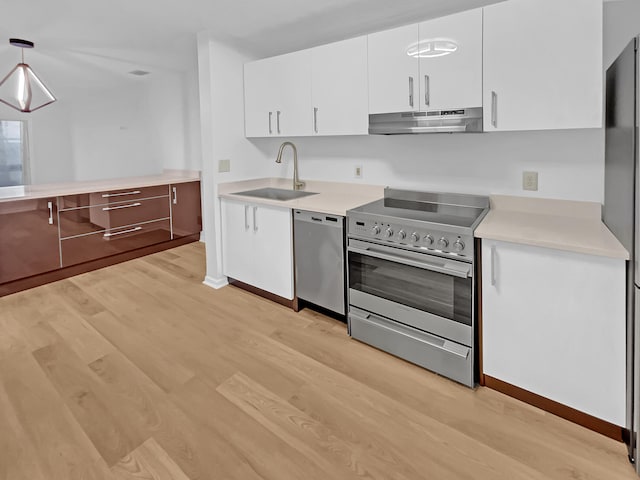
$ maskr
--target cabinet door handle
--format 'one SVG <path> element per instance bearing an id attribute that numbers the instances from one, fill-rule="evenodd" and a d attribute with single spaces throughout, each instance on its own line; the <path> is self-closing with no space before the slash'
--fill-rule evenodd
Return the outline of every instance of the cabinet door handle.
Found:
<path id="1" fill-rule="evenodd" d="M 253 210 L 253 231 L 256 232 L 258 231 L 257 218 L 257 211 L 258 207 L 254 205 Z"/>
<path id="2" fill-rule="evenodd" d="M 318 123 L 317 118 L 318 108 L 316 107 L 314 107 L 314 131 L 317 135 L 318 131 Z"/>
<path id="3" fill-rule="evenodd" d="M 430 105 L 430 79 L 429 75 L 425 75 L 424 77 L 425 95 L 425 105 L 428 106 Z"/>
<path id="4" fill-rule="evenodd" d="M 272 114 L 271 110 L 268 114 L 268 128 L 269 134 L 271 134 L 273 133 L 272 128 Z"/>
<path id="5" fill-rule="evenodd" d="M 496 284 L 496 249 L 495 245 L 491 245 L 491 271 L 490 280 L 491 286 L 495 286 Z"/>
<path id="6" fill-rule="evenodd" d="M 118 206 L 110 207 L 103 207 L 102 210 L 105 211 L 115 210 L 133 207 L 141 206 L 141 204 L 140 202 L 136 202 L 136 203 Z"/>
<path id="7" fill-rule="evenodd" d="M 495 128 L 497 128 L 497 94 L 494 90 L 491 93 L 491 125 Z"/>
<path id="8" fill-rule="evenodd" d="M 409 76 L 409 106 L 412 107 L 414 106 L 414 80 L 412 76 Z"/>
<path id="9" fill-rule="evenodd" d="M 281 133 L 280 126 L 280 117 L 281 113 L 278 109 L 277 114 L 276 125 L 277 133 L 279 134 Z"/>
<path id="10" fill-rule="evenodd" d="M 52 226 L 54 222 L 53 217 L 53 208 L 52 203 L 50 200 L 47 204 L 49 212 L 48 224 Z"/>
<path id="11" fill-rule="evenodd" d="M 175 187 L 172 187 L 173 199 L 172 201 L 174 205 L 177 204 L 177 187 L 173 186 Z"/>
<path id="12" fill-rule="evenodd" d="M 104 194 L 103 193 L 102 198 L 107 198 L 121 196 L 131 195 L 140 194 L 141 192 L 140 190 L 136 190 L 134 191 L 126 192 L 110 194 Z"/>
<path id="13" fill-rule="evenodd" d="M 106 238 L 123 234 L 130 233 L 137 231 L 142 230 L 142 227 L 139 226 L 134 228 L 122 231 L 111 233 L 107 233 L 103 234 L 103 237 Z"/>
<path id="14" fill-rule="evenodd" d="M 244 214 L 245 230 L 249 230 L 248 215 L 248 211 L 249 207 L 250 206 L 246 205 L 244 207 Z"/>

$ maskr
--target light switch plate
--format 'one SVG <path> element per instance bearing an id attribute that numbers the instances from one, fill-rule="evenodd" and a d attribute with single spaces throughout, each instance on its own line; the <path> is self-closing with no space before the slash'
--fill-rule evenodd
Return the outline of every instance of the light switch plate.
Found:
<path id="1" fill-rule="evenodd" d="M 524 171 L 523 174 L 523 190 L 534 191 L 538 191 L 538 172 Z"/>
<path id="2" fill-rule="evenodd" d="M 219 160 L 218 167 L 218 171 L 219 173 L 223 173 L 230 172 L 230 160 L 228 159 L 221 159 L 223 160 Z"/>
<path id="3" fill-rule="evenodd" d="M 354 178 L 362 178 L 362 166 L 360 165 L 356 165 L 354 168 Z"/>

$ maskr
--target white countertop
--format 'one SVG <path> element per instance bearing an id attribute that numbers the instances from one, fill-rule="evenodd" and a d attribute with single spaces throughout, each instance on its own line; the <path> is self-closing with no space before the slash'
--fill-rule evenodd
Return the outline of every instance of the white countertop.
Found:
<path id="1" fill-rule="evenodd" d="M 147 176 L 130 177 L 115 179 L 91 181 L 82 181 L 65 183 L 34 185 L 11 187 L 0 187 L 0 202 L 72 195 L 103 191 L 143 187 L 174 183 L 182 183 L 200 180 L 200 172 L 184 170 L 165 170 L 162 174 Z"/>
<path id="2" fill-rule="evenodd" d="M 593 202 L 583 202 L 498 195 L 491 196 L 491 210 L 475 230 L 476 237 L 588 254 L 613 258 L 628 259 L 629 253 L 601 221 L 601 204 Z"/>
<path id="3" fill-rule="evenodd" d="M 264 178 L 258 179 L 218 184 L 218 193 L 219 197 L 248 202 L 317 212 L 321 213 L 345 216 L 347 210 L 379 199 L 384 196 L 384 186 L 348 183 L 313 181 L 307 181 L 304 191 L 317 193 L 317 194 L 287 201 L 281 201 L 249 196 L 236 195 L 233 193 L 268 187 L 292 190 L 292 180 L 288 178 Z"/>

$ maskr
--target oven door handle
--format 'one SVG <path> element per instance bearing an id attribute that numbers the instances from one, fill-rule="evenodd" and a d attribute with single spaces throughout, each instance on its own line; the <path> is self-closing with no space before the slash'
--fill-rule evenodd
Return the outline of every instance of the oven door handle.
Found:
<path id="1" fill-rule="evenodd" d="M 347 250 L 351 252 L 401 264 L 445 274 L 462 278 L 467 278 L 471 276 L 471 266 L 464 265 L 464 266 L 455 265 L 439 264 L 428 262 L 423 260 L 419 261 L 401 256 L 380 252 L 375 250 L 371 247 L 357 248 L 350 245 Z"/>

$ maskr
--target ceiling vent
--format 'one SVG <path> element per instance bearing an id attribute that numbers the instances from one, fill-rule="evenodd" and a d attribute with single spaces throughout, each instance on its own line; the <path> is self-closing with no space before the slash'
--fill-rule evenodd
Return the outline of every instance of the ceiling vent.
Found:
<path id="1" fill-rule="evenodd" d="M 140 76 L 144 76 L 150 74 L 150 72 L 142 70 L 134 70 L 129 72 L 131 75 Z"/>

